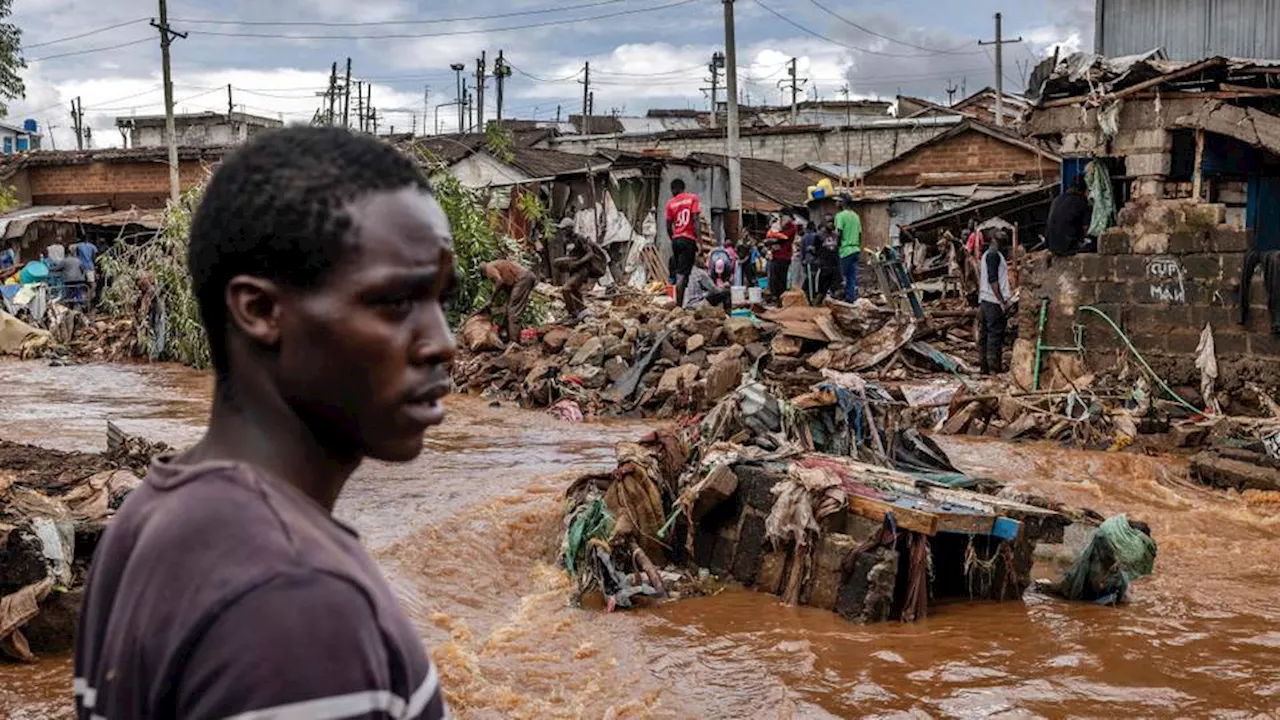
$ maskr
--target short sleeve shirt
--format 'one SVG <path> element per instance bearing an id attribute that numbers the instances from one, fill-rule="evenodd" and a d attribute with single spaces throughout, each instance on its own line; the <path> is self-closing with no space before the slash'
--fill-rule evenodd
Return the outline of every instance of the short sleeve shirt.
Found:
<path id="1" fill-rule="evenodd" d="M 245 464 L 222 463 L 182 466 L 164 458 L 156 461 L 143 485 L 129 495 L 96 548 L 77 633 L 74 688 L 78 718 L 130 719 L 292 718 L 435 719 L 448 714 L 437 676 L 413 627 L 356 535 L 298 489 Z"/>
<path id="2" fill-rule="evenodd" d="M 851 210 L 843 210 L 836 214 L 835 223 L 836 230 L 840 237 L 839 255 L 842 259 L 860 251 L 861 247 L 861 236 L 862 228 L 860 218 L 857 213 Z"/>
<path id="3" fill-rule="evenodd" d="M 696 217 L 700 212 L 700 201 L 697 195 L 686 192 L 675 196 L 667 203 L 665 212 L 667 221 L 672 222 L 672 238 L 697 239 L 697 229 L 694 222 Z"/>

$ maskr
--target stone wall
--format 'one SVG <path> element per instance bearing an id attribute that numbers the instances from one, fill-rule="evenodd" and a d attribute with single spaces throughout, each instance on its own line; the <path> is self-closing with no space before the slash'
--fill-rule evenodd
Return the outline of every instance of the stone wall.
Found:
<path id="1" fill-rule="evenodd" d="M 31 200 L 35 205 L 91 204 L 107 204 L 117 209 L 126 209 L 132 206 L 143 208 L 163 208 L 169 197 L 169 166 L 163 161 L 138 160 L 130 162 L 96 162 L 55 166 L 37 166 L 24 169 L 17 174 L 24 176 Z M 184 190 L 203 181 L 207 176 L 207 171 L 201 161 L 180 161 L 180 185 Z"/>
<path id="2" fill-rule="evenodd" d="M 1244 255 L 1253 242 L 1248 232 L 1224 223 L 1226 206 L 1185 201 L 1156 201 L 1148 198 L 1130 203 L 1119 213 L 1118 224 L 1099 239 L 1099 253 L 1061 258 L 1038 252 L 1023 263 L 1019 327 L 1020 337 L 1034 344 L 1041 298 L 1050 300 L 1044 343 L 1057 346 L 1072 346 L 1076 322 L 1083 327 L 1084 358 L 1089 369 L 1106 371 L 1129 354 L 1121 338 L 1099 317 L 1079 309 L 1090 304 L 1110 316 L 1169 384 L 1199 388 L 1199 372 L 1194 365 L 1201 332 L 1207 323 L 1212 325 L 1220 371 L 1219 390 L 1251 404 L 1253 397 L 1243 389 L 1246 382 L 1256 382 L 1274 393 L 1280 386 L 1280 374 L 1274 370 L 1280 358 L 1280 338 L 1271 335 L 1260 268 L 1251 287 L 1251 316 L 1248 325 L 1239 324 L 1240 284 Z"/>
<path id="3" fill-rule="evenodd" d="M 951 129 L 956 122 L 941 123 L 931 119 L 934 123 L 902 121 L 863 127 L 795 129 L 744 130 L 741 139 L 742 157 L 772 160 L 794 168 L 810 162 L 845 164 L 847 139 L 849 164 L 869 168 L 894 158 L 910 149 Z M 660 150 L 678 158 L 697 152 L 725 154 L 725 140 L 723 133 L 709 131 L 654 134 L 650 135 L 566 136 L 550 140 L 549 148 L 571 153 L 588 154 L 604 149 L 618 149 L 638 152 Z"/>

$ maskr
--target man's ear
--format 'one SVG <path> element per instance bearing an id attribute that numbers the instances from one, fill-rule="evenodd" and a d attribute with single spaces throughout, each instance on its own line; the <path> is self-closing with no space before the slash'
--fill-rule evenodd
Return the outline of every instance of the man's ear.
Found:
<path id="1" fill-rule="evenodd" d="M 237 275 L 228 282 L 225 293 L 229 319 L 244 335 L 263 346 L 274 347 L 279 343 L 280 333 L 279 317 L 282 299 L 280 287 L 270 280 L 246 275 Z"/>

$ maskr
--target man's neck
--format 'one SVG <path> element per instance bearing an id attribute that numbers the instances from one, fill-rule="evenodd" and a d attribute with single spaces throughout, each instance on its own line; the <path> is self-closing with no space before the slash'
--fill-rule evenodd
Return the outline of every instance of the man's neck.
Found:
<path id="1" fill-rule="evenodd" d="M 220 380 L 215 395 L 208 429 L 201 441 L 183 456 L 186 462 L 233 461 L 255 466 L 274 478 L 292 485 L 331 513 L 342 488 L 361 460 L 335 457 L 277 393 L 223 385 L 226 381 Z M 240 398 L 255 398 L 249 402 Z"/>

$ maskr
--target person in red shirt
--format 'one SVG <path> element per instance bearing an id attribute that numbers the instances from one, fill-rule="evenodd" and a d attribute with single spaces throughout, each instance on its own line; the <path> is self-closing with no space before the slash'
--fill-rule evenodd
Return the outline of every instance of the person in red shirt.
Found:
<path id="1" fill-rule="evenodd" d="M 677 290 L 677 304 L 683 306 L 684 291 L 696 258 L 698 231 L 700 224 L 700 199 L 696 194 L 685 192 L 685 182 L 677 178 L 670 183 L 672 197 L 666 205 L 665 212 L 667 232 L 672 242 L 672 255 L 670 270 L 674 277 Z"/>
<path id="2" fill-rule="evenodd" d="M 796 225 L 791 218 L 783 218 L 777 230 L 770 230 L 766 237 L 766 244 L 770 246 L 771 252 L 768 273 L 770 294 L 774 297 L 775 301 L 780 301 L 782 295 L 789 287 L 788 277 L 793 256 L 793 248 L 797 233 Z"/>

